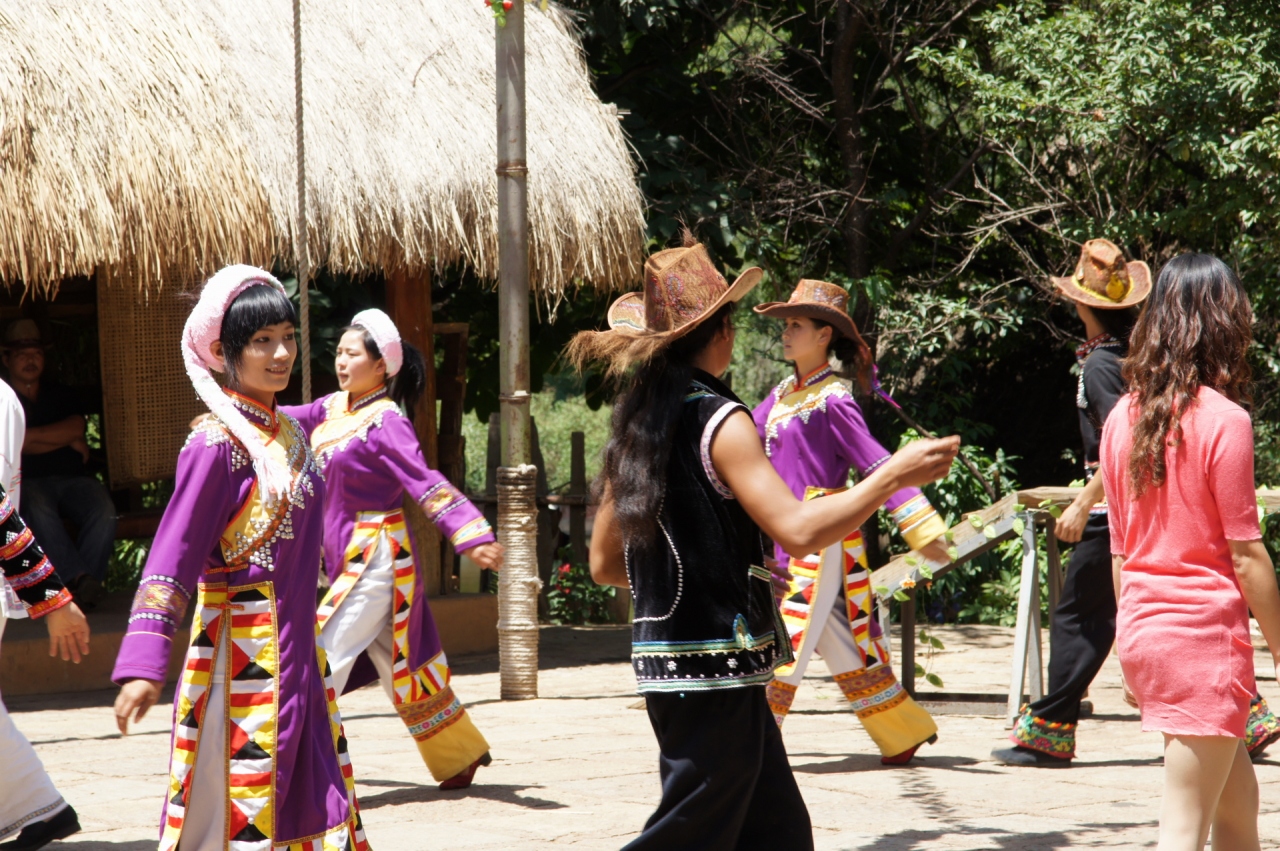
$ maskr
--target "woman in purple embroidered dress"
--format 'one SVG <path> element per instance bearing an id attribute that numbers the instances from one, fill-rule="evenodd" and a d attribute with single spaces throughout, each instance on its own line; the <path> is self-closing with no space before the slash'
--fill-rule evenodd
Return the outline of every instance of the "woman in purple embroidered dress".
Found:
<path id="1" fill-rule="evenodd" d="M 784 319 L 784 356 L 795 364 L 794 374 L 786 377 L 752 413 L 768 457 L 797 498 L 809 499 L 845 489 L 851 471 L 863 479 L 892 456 L 869 432 L 849 382 L 836 373 L 829 360 L 833 354 L 847 370 L 870 369 L 871 356 L 846 310 L 847 293 L 839 285 L 802 279 L 788 302 L 757 306 L 756 312 Z M 841 543 L 802 559 L 789 559 L 793 582 L 780 606 L 797 657 L 793 663 L 779 668 L 767 695 L 780 726 L 789 711 L 811 654 L 818 652 L 881 752 L 883 764 L 907 764 L 922 744 L 936 740 L 937 727 L 932 718 L 903 690 L 890 667 L 888 649 L 877 621 L 861 533 L 856 533 Z M 904 488 L 884 503 L 909 545 L 935 562 L 946 563 L 945 549 L 937 541 L 947 528 L 918 488 Z M 782 562 L 788 555 L 778 546 L 776 556 Z"/>
<path id="2" fill-rule="evenodd" d="M 450 673 L 413 554 L 416 549 L 401 509 L 403 495 L 410 494 L 456 549 L 489 570 L 501 567 L 502 551 L 484 517 L 442 474 L 427 467 L 412 421 L 401 410 L 412 412 L 425 387 L 425 365 L 421 352 L 401 340 L 393 321 L 380 310 L 365 310 L 356 316 L 339 343 L 335 364 L 341 390 L 304 407 L 288 408 L 309 435 L 313 450 L 326 479 L 324 557 L 331 588 L 319 607 L 318 618 L 339 695 L 379 678 L 441 789 L 467 788 L 479 766 L 490 763 L 489 746 L 451 689 Z"/>
<path id="3" fill-rule="evenodd" d="M 278 281 L 260 268 L 232 265 L 210 279 L 184 330 L 183 348 L 189 376 L 213 414 L 193 431 L 179 455 L 174 494 L 155 537 L 112 677 L 122 687 L 114 709 L 122 734 L 157 701 L 168 666 L 172 639 L 193 594 L 196 607 L 183 673 L 176 697 L 170 775 L 162 820 L 160 849 L 266 851 L 288 845 L 300 849 L 367 848 L 355 800 L 352 774 L 323 649 L 317 646 L 314 610 L 322 534 L 324 485 L 301 427 L 275 407 L 275 394 L 286 386 L 296 354 L 294 310 Z M 208 370 L 227 371 L 229 390 L 220 390 Z"/>

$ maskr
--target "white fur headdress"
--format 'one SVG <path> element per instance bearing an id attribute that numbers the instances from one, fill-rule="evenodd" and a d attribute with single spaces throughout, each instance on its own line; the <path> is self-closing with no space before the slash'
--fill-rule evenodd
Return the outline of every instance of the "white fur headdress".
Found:
<path id="1" fill-rule="evenodd" d="M 403 362 L 403 351 L 402 342 L 397 327 L 387 314 L 377 309 L 367 309 L 358 313 L 352 320 L 351 324 L 365 329 L 373 339 L 386 362 L 388 378 L 398 374 Z"/>
<path id="2" fill-rule="evenodd" d="M 291 473 L 283 464 L 271 457 L 259 432 L 235 406 L 211 375 L 211 370 L 221 372 L 225 368 L 212 354 L 211 345 L 220 338 L 223 319 L 231 303 L 246 290 L 255 285 L 271 286 L 284 294 L 284 288 L 274 276 L 262 269 L 247 265 L 231 265 L 222 269 L 206 282 L 198 302 L 185 323 L 182 338 L 182 352 L 187 373 L 199 397 L 245 448 L 250 456 L 262 495 L 268 500 L 285 496 L 291 486 Z"/>

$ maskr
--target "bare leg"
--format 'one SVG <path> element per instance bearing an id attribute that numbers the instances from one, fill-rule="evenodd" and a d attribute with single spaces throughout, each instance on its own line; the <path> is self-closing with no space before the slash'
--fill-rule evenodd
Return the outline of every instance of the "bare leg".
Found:
<path id="1" fill-rule="evenodd" d="M 1238 748 L 1227 780 L 1214 814 L 1212 832 L 1212 851 L 1259 851 L 1260 843 L 1258 834 L 1259 788 L 1253 766 L 1245 744 L 1241 741 Z"/>
<path id="2" fill-rule="evenodd" d="M 1223 736 L 1173 736 L 1165 733 L 1165 779 L 1161 813 L 1158 851 L 1202 851 L 1221 798 L 1241 746 L 1241 740 Z M 1256 802 L 1254 814 L 1256 840 Z"/>

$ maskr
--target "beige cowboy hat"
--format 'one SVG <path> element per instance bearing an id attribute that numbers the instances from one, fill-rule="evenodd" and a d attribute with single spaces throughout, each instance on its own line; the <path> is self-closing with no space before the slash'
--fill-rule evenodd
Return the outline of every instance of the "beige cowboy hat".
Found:
<path id="1" fill-rule="evenodd" d="M 50 347 L 49 343 L 43 340 L 40 330 L 35 321 L 28 318 L 21 318 L 10 323 L 5 332 L 3 348 L 8 351 L 15 351 L 26 348 L 37 348 L 46 349 Z"/>
<path id="2" fill-rule="evenodd" d="M 1074 273 L 1067 277 L 1050 277 L 1054 286 L 1068 298 L 1096 309 L 1119 309 L 1131 307 L 1145 300 L 1151 291 L 1152 278 L 1149 266 L 1144 261 L 1128 261 L 1119 247 L 1104 238 L 1085 241 L 1081 248 L 1081 254 Z"/>
<path id="3" fill-rule="evenodd" d="M 787 302 L 771 302 L 760 304 L 754 308 L 755 313 L 776 318 L 799 317 L 817 318 L 835 327 L 844 337 L 861 342 L 861 337 L 848 311 L 848 294 L 843 287 L 825 281 L 801 279 Z"/>
<path id="4" fill-rule="evenodd" d="M 759 283 L 763 273 L 759 267 L 749 267 L 730 285 L 714 265 L 703 244 L 694 242 L 683 247 L 660 251 L 647 258 L 644 267 L 644 291 L 626 294 L 615 301 L 608 310 L 607 320 L 611 330 L 623 336 L 647 336 L 657 334 L 670 341 L 688 333 L 726 304 L 738 301 Z"/>

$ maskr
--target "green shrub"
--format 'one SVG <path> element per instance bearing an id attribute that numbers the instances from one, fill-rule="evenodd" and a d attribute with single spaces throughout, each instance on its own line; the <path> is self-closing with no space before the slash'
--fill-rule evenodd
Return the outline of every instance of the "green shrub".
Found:
<path id="1" fill-rule="evenodd" d="M 551 584 L 547 597 L 549 618 L 555 624 L 566 624 L 609 623 L 609 604 L 618 590 L 614 587 L 597 585 L 590 576 L 588 565 L 584 562 L 574 561 L 571 547 L 563 547 L 559 553 L 562 563 L 553 570 Z"/>

